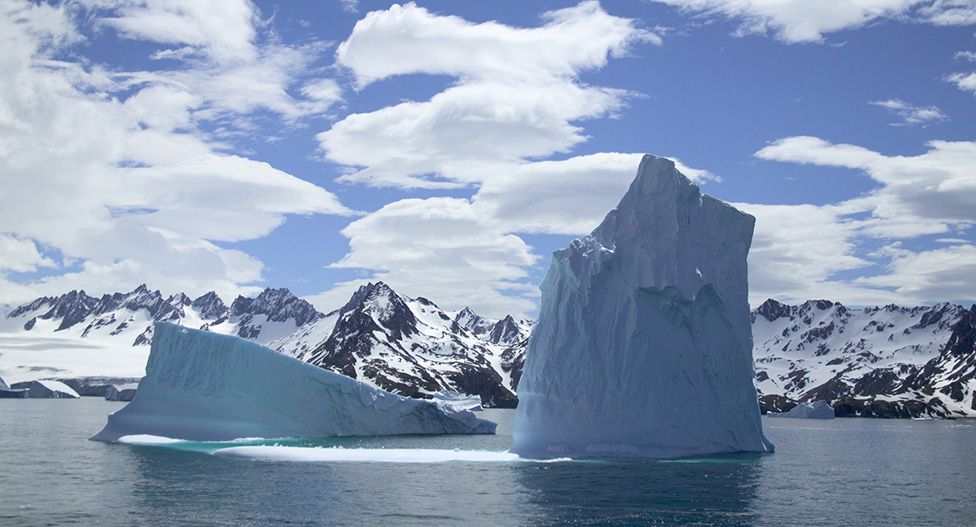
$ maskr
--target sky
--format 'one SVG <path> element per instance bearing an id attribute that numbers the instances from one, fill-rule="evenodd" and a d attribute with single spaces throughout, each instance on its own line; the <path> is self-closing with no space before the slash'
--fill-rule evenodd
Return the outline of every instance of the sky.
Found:
<path id="1" fill-rule="evenodd" d="M 326 311 L 338 307 L 363 283 L 382 279 L 403 294 L 428 297 L 447 310 L 470 306 L 486 316 L 534 315 L 551 252 L 594 228 L 625 192 L 643 153 L 669 157 L 706 192 L 757 216 L 750 258 L 750 301 L 755 305 L 770 297 L 789 303 L 822 297 L 854 306 L 976 301 L 976 0 L 648 0 L 561 2 L 424 1 L 402 4 L 348 0 L 253 2 L 246 0 L 78 0 L 59 2 L 0 1 L 0 303 L 13 304 L 78 288 L 92 294 L 130 290 L 143 282 L 165 293 L 253 295 L 265 287 L 286 287 Z"/>

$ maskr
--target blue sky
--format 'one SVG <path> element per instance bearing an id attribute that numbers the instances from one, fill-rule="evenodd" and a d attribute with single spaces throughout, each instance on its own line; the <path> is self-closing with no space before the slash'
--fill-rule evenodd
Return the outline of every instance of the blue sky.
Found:
<path id="1" fill-rule="evenodd" d="M 426 296 L 452 310 L 467 304 L 487 314 L 533 313 L 550 252 L 595 226 L 627 186 L 642 152 L 677 158 L 705 191 L 758 216 L 749 276 L 753 303 L 771 296 L 788 302 L 823 296 L 852 305 L 976 300 L 976 136 L 976 1 L 885 0 L 838 3 L 699 0 L 588 2 L 299 2 L 92 0 L 41 4 L 6 0 L 2 8 L 0 163 L 5 177 L 0 198 L 0 301 L 13 303 L 78 287 L 93 293 L 126 290 L 144 282 L 167 293 L 218 291 L 224 298 L 270 286 L 287 287 L 325 309 L 338 306 L 363 281 L 383 279 L 406 294 Z"/>

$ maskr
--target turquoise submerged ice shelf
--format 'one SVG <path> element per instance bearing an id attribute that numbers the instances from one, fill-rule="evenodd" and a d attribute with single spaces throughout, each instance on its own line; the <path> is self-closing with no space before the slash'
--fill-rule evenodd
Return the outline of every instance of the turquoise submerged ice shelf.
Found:
<path id="1" fill-rule="evenodd" d="M 249 437 L 318 437 L 417 434 L 494 434 L 495 424 L 478 418 L 472 412 L 452 410 L 427 401 L 402 397 L 338 374 L 315 367 L 241 338 L 185 328 L 167 323 L 157 323 L 146 374 L 133 401 L 109 417 L 107 425 L 93 439 L 113 442 L 126 435 L 152 435 L 195 440 L 218 441 Z"/>
<path id="2" fill-rule="evenodd" d="M 642 457 L 665 458 L 736 452 L 765 452 L 773 449 L 763 434 L 754 384 L 746 259 L 752 238 L 754 218 L 704 194 L 666 159 L 646 155 L 627 194 L 596 230 L 555 253 L 542 287 L 541 316 L 530 338 L 524 372 L 520 382 L 513 451 L 528 457 Z"/>

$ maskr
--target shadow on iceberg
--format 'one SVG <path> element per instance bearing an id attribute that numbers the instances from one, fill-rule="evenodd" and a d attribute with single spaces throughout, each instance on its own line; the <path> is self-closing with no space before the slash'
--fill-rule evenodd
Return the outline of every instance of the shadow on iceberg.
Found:
<path id="1" fill-rule="evenodd" d="M 318 368 L 241 338 L 186 328 L 166 323 L 157 323 L 146 372 L 133 401 L 109 417 L 107 425 L 91 439 L 102 441 L 115 441 L 126 435 L 151 435 L 202 441 L 222 441 L 245 437 L 324 437 L 419 434 L 493 434 L 496 424 L 479 418 L 469 411 L 455 411 L 427 401 L 402 397 L 332 372 Z"/>

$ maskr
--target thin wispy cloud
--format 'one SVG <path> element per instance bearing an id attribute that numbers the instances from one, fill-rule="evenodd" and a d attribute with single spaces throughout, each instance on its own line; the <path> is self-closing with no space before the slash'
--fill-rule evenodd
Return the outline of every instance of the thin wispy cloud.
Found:
<path id="1" fill-rule="evenodd" d="M 869 104 L 883 108 L 889 111 L 892 115 L 896 116 L 899 120 L 891 124 L 895 126 L 924 126 L 948 120 L 948 117 L 936 106 L 916 106 L 899 99 L 889 99 L 885 100 L 871 101 Z"/>

